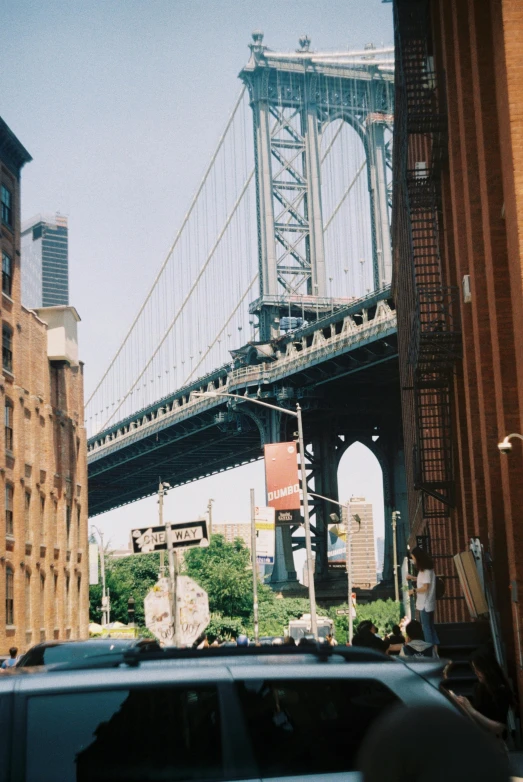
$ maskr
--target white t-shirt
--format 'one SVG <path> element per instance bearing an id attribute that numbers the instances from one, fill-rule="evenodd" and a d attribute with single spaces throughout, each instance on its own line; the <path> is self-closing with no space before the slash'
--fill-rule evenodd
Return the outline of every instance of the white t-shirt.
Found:
<path id="1" fill-rule="evenodd" d="M 416 610 L 424 610 L 427 612 L 434 612 L 436 605 L 436 579 L 434 571 L 427 569 L 423 571 L 420 571 L 417 576 L 417 587 L 418 591 L 422 585 L 427 584 L 429 585 L 428 590 L 422 593 L 417 592 L 416 597 Z"/>

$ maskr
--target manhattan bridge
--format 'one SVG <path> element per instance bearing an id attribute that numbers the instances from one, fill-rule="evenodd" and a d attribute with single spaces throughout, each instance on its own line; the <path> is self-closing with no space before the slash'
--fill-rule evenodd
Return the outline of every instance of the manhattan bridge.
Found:
<path id="1" fill-rule="evenodd" d="M 385 517 L 388 522 L 393 508 L 402 511 L 397 547 L 404 551 L 407 519 L 395 310 L 391 297 L 392 258 L 390 232 L 394 63 L 392 49 L 368 46 L 357 52 L 314 53 L 307 37 L 301 38 L 297 52 L 275 53 L 264 45 L 262 32 L 256 32 L 250 45 L 251 57 L 239 76 L 243 86 L 209 164 L 165 259 L 122 343 L 86 404 L 90 515 L 95 515 L 156 493 L 160 476 L 174 487 L 262 458 L 264 444 L 294 439 L 295 419 L 247 401 L 252 397 L 294 410 L 298 401 L 303 410 L 309 489 L 338 500 L 337 472 L 342 453 L 359 440 L 376 455 L 383 473 Z M 336 578 L 328 571 L 327 544 L 330 504 L 317 499 L 310 508 L 318 595 L 328 595 Z M 298 583 L 292 553 L 305 545 L 301 526 L 277 529 L 277 554 L 272 577 L 273 587 L 292 590 Z M 390 524 L 386 523 L 384 578 L 392 576 Z M 243 395 L 245 403 L 219 396 L 221 392 Z"/>

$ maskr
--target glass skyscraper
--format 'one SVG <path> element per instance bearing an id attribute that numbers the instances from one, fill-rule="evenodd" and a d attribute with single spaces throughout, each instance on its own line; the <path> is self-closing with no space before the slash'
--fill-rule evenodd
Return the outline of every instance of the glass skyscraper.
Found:
<path id="1" fill-rule="evenodd" d="M 35 308 L 69 304 L 68 265 L 68 226 L 67 217 L 57 214 L 53 216 L 39 215 L 23 223 L 21 235 L 21 270 L 22 304 L 29 308 Z"/>

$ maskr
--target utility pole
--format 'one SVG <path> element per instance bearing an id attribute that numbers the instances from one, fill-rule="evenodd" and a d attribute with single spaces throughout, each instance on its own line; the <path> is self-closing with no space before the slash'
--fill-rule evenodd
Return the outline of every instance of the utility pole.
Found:
<path id="1" fill-rule="evenodd" d="M 343 508 L 342 506 L 342 512 L 345 511 L 346 519 L 346 565 L 347 579 L 348 601 L 348 633 L 347 642 L 351 645 L 353 634 L 352 598 L 352 531 L 350 507 L 350 499 Z"/>
<path id="2" fill-rule="evenodd" d="M 399 602 L 399 592 L 398 573 L 397 550 L 397 535 L 396 531 L 397 527 L 397 520 L 400 516 L 400 511 L 393 511 L 392 514 L 393 547 L 393 569 L 394 575 L 395 597 L 396 602 Z"/>
<path id="3" fill-rule="evenodd" d="M 318 636 L 316 606 L 315 592 L 314 573 L 312 554 L 312 546 L 308 498 L 308 491 L 306 475 L 304 438 L 301 411 L 301 406 L 296 404 L 300 458 L 302 486 L 304 517 L 304 530 L 305 534 L 307 570 L 309 577 L 309 596 L 311 619 L 311 631 L 316 641 L 318 640 Z"/>
<path id="4" fill-rule="evenodd" d="M 255 644 L 258 645 L 259 641 L 259 628 L 258 605 L 257 564 L 256 541 L 256 522 L 255 499 L 255 493 L 254 489 L 250 489 L 251 513 L 251 552 L 253 579 L 253 602 L 254 624 L 254 634 Z"/>
<path id="5" fill-rule="evenodd" d="M 200 397 L 225 397 L 266 407 L 297 418 L 298 428 L 298 436 L 301 470 L 304 518 L 304 524 L 308 571 L 311 575 L 308 586 L 311 618 L 311 631 L 317 641 L 318 639 L 316 605 L 315 598 L 315 588 L 312 564 L 312 546 L 306 476 L 304 437 L 303 433 L 302 414 L 300 405 L 296 403 L 296 412 L 266 402 L 253 397 L 245 397 L 239 394 L 225 392 L 214 391 L 210 392 L 193 392 L 193 396 Z"/>
<path id="6" fill-rule="evenodd" d="M 207 508 L 208 516 L 208 535 L 209 543 L 211 538 L 212 532 L 212 526 L 213 522 L 212 517 L 212 506 L 215 500 L 211 498 L 208 502 Z"/>
<path id="7" fill-rule="evenodd" d="M 171 596 L 171 607 L 173 619 L 173 645 L 177 646 L 177 633 L 176 608 L 176 590 L 177 562 L 177 557 L 172 545 L 172 538 L 171 525 L 164 522 L 163 508 L 164 496 L 167 490 L 171 488 L 170 483 L 160 481 L 158 493 L 159 497 L 159 525 L 165 527 L 166 531 L 166 535 L 169 570 L 169 584 Z"/>

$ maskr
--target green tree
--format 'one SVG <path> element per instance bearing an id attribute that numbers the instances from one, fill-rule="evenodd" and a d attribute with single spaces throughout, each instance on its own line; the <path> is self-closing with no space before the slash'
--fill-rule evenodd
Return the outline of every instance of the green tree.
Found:
<path id="1" fill-rule="evenodd" d="M 205 632 L 210 643 L 212 643 L 215 639 L 228 640 L 237 638 L 244 630 L 242 620 L 234 617 L 226 617 L 218 613 L 211 615 L 211 620 Z"/>
<path id="2" fill-rule="evenodd" d="M 142 628 L 145 623 L 143 602 L 147 593 L 157 580 L 159 572 L 159 553 L 154 553 L 129 556 L 115 559 L 106 556 L 106 586 L 110 593 L 111 613 L 111 621 L 128 622 L 128 600 L 131 595 L 135 601 L 135 624 Z M 102 588 L 100 584 L 90 586 L 90 621 L 101 623 L 101 604 Z"/>
<path id="3" fill-rule="evenodd" d="M 213 535 L 210 544 L 207 548 L 191 548 L 185 555 L 184 573 L 194 579 L 209 594 L 209 606 L 212 614 L 219 614 L 225 617 L 233 617 L 246 620 L 253 610 L 252 575 L 249 551 L 240 539 L 228 544 L 222 535 Z"/>

